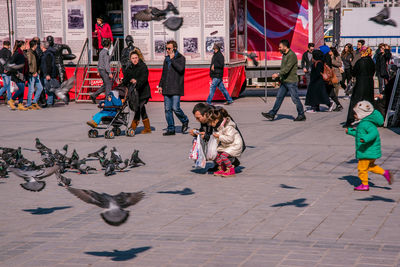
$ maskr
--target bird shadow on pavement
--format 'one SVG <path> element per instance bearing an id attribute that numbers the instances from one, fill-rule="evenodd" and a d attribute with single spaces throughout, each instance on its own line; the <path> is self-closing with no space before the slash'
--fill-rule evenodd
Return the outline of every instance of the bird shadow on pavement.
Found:
<path id="1" fill-rule="evenodd" d="M 272 205 L 271 207 L 281 207 L 290 206 L 294 206 L 299 208 L 308 206 L 310 204 L 305 203 L 306 199 L 305 198 L 301 198 L 292 201 L 280 203 Z"/>
<path id="2" fill-rule="evenodd" d="M 375 195 L 372 195 L 372 196 L 360 199 L 358 199 L 356 200 L 363 201 L 380 201 L 392 203 L 396 202 L 396 201 L 392 199 L 379 196 Z"/>
<path id="3" fill-rule="evenodd" d="M 54 211 L 67 209 L 73 207 L 71 206 L 61 206 L 61 207 L 43 208 L 39 207 L 35 209 L 23 209 L 23 211 L 31 213 L 33 215 L 44 215 L 53 213 Z"/>
<path id="4" fill-rule="evenodd" d="M 351 175 L 347 176 L 344 176 L 340 178 L 337 179 L 341 180 L 345 180 L 351 185 L 355 187 L 360 185 L 361 184 L 361 180 L 356 176 Z M 375 185 L 373 182 L 369 182 L 369 186 L 373 188 L 383 189 L 387 190 L 391 190 L 391 188 L 389 187 L 384 187 Z"/>
<path id="5" fill-rule="evenodd" d="M 192 195 L 196 193 L 191 190 L 193 189 L 188 188 L 184 188 L 183 190 L 167 191 L 159 191 L 156 193 L 163 194 L 169 194 L 184 195 L 182 196 L 187 195 Z"/>
<path id="6" fill-rule="evenodd" d="M 285 185 L 287 184 L 280 184 L 280 187 L 284 189 L 301 189 L 296 187 Z"/>
<path id="7" fill-rule="evenodd" d="M 107 257 L 111 258 L 112 261 L 126 261 L 134 258 L 137 257 L 137 254 L 144 252 L 152 248 L 148 246 L 146 247 L 132 248 L 128 250 L 123 250 L 103 251 L 99 251 L 85 252 L 85 254 L 102 257 Z"/>

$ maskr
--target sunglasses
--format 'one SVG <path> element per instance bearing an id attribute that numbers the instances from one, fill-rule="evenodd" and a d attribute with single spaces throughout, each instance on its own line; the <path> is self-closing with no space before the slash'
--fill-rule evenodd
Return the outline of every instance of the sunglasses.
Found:
<path id="1" fill-rule="evenodd" d="M 172 50 L 174 48 L 167 47 L 166 50 Z"/>

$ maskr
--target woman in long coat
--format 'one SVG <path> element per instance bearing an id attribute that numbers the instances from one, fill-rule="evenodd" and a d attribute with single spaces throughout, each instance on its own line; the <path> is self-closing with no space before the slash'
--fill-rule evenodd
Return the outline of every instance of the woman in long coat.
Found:
<path id="1" fill-rule="evenodd" d="M 131 128 L 135 131 L 139 123 L 141 118 L 144 125 L 144 130 L 140 133 L 144 134 L 151 133 L 151 128 L 149 119 L 146 110 L 145 105 L 151 97 L 150 86 L 148 80 L 149 71 L 146 64 L 144 63 L 142 54 L 136 49 L 130 53 L 130 59 L 132 63 L 125 71 L 125 75 L 123 80 L 123 84 L 128 87 L 135 85 L 135 87 L 137 94 L 136 96 L 132 96 L 132 90 L 129 90 L 131 94 L 129 97 L 139 97 L 134 111 L 135 113 L 134 118 L 131 124 Z"/>
<path id="2" fill-rule="evenodd" d="M 320 50 L 314 50 L 312 54 L 313 58 L 312 59 L 313 62 L 311 70 L 310 79 L 310 83 L 307 92 L 305 105 L 310 106 L 313 108 L 306 112 L 314 112 L 319 111 L 319 105 L 324 104 L 330 107 L 330 100 L 327 91 L 325 87 L 325 83 L 323 79 L 322 74 L 324 70 L 324 65 L 323 61 L 324 55 Z"/>
<path id="3" fill-rule="evenodd" d="M 343 127 L 349 127 L 355 121 L 353 109 L 358 102 L 364 100 L 374 103 L 374 83 L 375 65 L 371 57 L 372 56 L 372 52 L 371 48 L 367 47 L 361 51 L 361 59 L 357 61 L 352 71 L 352 76 L 356 78 L 356 82 L 351 98 L 348 113 L 347 120 Z"/>

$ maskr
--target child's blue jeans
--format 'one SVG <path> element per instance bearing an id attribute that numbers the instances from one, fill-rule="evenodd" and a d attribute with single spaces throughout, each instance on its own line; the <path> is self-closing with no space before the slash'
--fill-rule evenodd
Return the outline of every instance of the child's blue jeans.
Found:
<path id="1" fill-rule="evenodd" d="M 115 116 L 116 114 L 116 112 L 114 111 L 103 111 L 105 110 L 101 111 L 97 113 L 93 116 L 93 121 L 97 124 L 99 124 L 100 123 L 102 118 L 108 116 Z"/>

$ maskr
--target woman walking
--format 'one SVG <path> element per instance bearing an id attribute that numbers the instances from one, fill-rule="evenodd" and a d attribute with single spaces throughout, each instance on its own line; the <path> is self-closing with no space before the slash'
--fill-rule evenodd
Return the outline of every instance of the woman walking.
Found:
<path id="1" fill-rule="evenodd" d="M 11 72 L 11 80 L 17 84 L 18 90 L 14 94 L 8 102 L 9 107 L 10 106 L 11 110 L 16 110 L 16 109 L 25 111 L 29 109 L 23 106 L 23 101 L 25 89 L 26 75 L 28 72 L 28 68 L 27 59 L 24 54 L 22 47 L 25 43 L 25 42 L 21 40 L 17 40 L 15 43 L 13 53 L 10 60 L 10 64 L 20 65 L 24 67 L 18 69 Z M 15 106 L 16 101 L 18 101 L 18 107 Z"/>
<path id="2" fill-rule="evenodd" d="M 137 95 L 132 97 L 137 97 L 138 99 L 137 105 L 134 110 L 135 114 L 131 124 L 131 128 L 135 131 L 139 123 L 141 118 L 144 125 L 144 129 L 141 133 L 143 134 L 152 133 L 149 119 L 146 110 L 145 106 L 148 102 L 151 97 L 150 86 L 148 80 L 148 76 L 149 74 L 147 66 L 144 62 L 143 57 L 139 50 L 135 49 L 130 54 L 130 59 L 132 63 L 128 67 L 125 72 L 125 76 L 123 80 L 123 84 L 129 88 L 134 84 Z M 134 91 L 130 90 L 131 98 Z"/>
<path id="3" fill-rule="evenodd" d="M 351 98 L 348 113 L 347 119 L 343 127 L 349 127 L 355 121 L 354 116 L 354 109 L 355 105 L 359 102 L 365 100 L 371 103 L 375 102 L 374 101 L 374 83 L 375 65 L 371 57 L 372 55 L 372 49 L 368 47 L 364 47 L 360 50 L 361 54 L 361 59 L 357 61 L 352 72 L 352 76 L 356 77 L 356 81 Z"/>
<path id="4" fill-rule="evenodd" d="M 306 111 L 309 113 L 313 113 L 319 111 L 320 111 L 319 104 L 326 104 L 329 108 L 331 104 L 325 87 L 325 83 L 323 79 L 322 74 L 324 70 L 324 65 L 323 61 L 324 55 L 320 50 L 314 50 L 312 53 L 312 64 L 310 78 L 310 83 L 307 92 L 305 105 L 311 106 L 311 109 Z"/>
<path id="5" fill-rule="evenodd" d="M 331 46 L 329 54 L 331 56 L 332 62 L 332 68 L 338 80 L 338 82 L 333 84 L 334 88 L 334 92 L 337 98 L 339 95 L 339 90 L 341 86 L 339 81 L 343 80 L 342 79 L 342 73 L 343 67 L 342 69 L 343 64 L 342 60 L 336 48 Z M 342 110 L 344 108 L 341 106 L 335 108 L 338 109 Z"/>
<path id="6" fill-rule="evenodd" d="M 351 63 L 354 57 L 354 52 L 353 47 L 350 43 L 346 44 L 341 54 L 341 58 L 343 63 L 344 71 L 342 75 L 341 85 L 343 89 L 346 89 L 347 85 L 348 85 L 352 78 L 351 71 Z M 348 95 L 347 92 L 346 95 Z"/>

